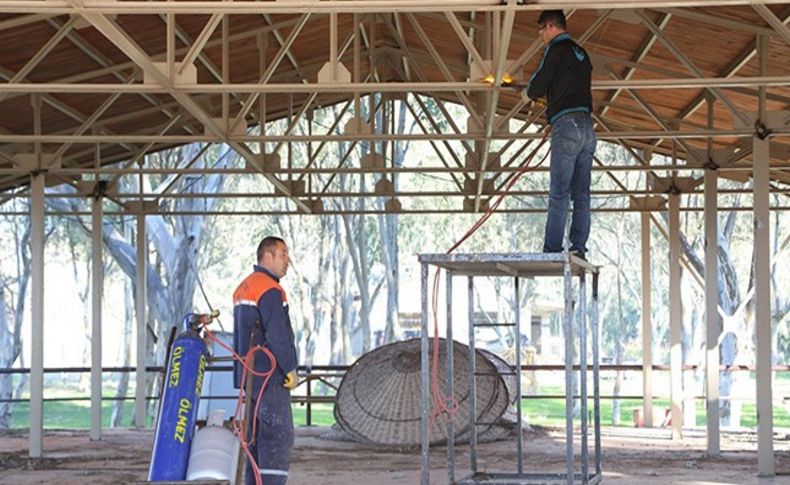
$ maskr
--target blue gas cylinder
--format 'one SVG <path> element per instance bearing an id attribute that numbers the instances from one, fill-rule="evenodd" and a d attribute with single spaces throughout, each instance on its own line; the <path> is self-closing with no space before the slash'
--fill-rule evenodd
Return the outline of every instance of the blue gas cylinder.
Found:
<path id="1" fill-rule="evenodd" d="M 164 384 L 159 415 L 157 421 L 154 444 L 148 477 L 148 481 L 178 481 L 185 480 L 191 443 L 194 431 L 204 373 L 207 362 L 208 348 L 196 329 L 191 328 L 178 335 L 173 344 Z"/>

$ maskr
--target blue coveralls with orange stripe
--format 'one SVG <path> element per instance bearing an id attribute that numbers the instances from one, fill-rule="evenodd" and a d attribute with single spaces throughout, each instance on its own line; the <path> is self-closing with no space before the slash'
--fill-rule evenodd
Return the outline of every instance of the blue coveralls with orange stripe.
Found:
<path id="1" fill-rule="evenodd" d="M 287 373 L 297 368 L 297 361 L 294 336 L 289 317 L 287 297 L 276 276 L 261 266 L 255 265 L 253 272 L 243 280 L 234 293 L 234 348 L 241 356 L 245 355 L 251 346 L 261 345 L 269 349 L 275 356 L 277 365 L 262 395 L 257 417 L 258 423 L 256 441 L 250 450 L 256 459 L 264 485 L 284 485 L 287 480 L 294 438 L 290 391 L 283 386 Z M 270 370 L 270 363 L 267 357 L 257 352 L 253 366 L 257 371 L 266 372 Z M 241 366 L 234 362 L 234 387 L 240 387 Z M 263 379 L 255 377 L 253 381 L 253 399 L 258 395 Z M 248 464 L 246 484 L 250 485 L 256 483 L 251 468 Z"/>

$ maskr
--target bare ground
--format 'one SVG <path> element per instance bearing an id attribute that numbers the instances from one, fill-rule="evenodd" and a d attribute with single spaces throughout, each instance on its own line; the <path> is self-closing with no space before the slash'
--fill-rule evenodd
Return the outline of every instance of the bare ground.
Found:
<path id="1" fill-rule="evenodd" d="M 667 430 L 604 428 L 602 446 L 604 483 L 631 484 L 790 484 L 790 437 L 775 437 L 777 478 L 759 480 L 756 475 L 756 436 L 752 434 L 725 434 L 722 438 L 722 456 L 715 458 L 706 458 L 704 433 L 689 431 L 683 443 L 672 443 Z M 51 431 L 46 433 L 44 442 L 45 458 L 33 460 L 27 457 L 28 438 L 26 432 L 12 431 L 0 434 L 0 484 L 119 484 L 145 480 L 150 456 L 152 431 L 105 430 L 102 441 L 90 442 L 87 431 Z M 402 485 L 419 483 L 420 456 L 418 452 L 377 448 L 357 443 L 324 439 L 327 430 L 318 428 L 298 428 L 289 485 L 361 485 L 365 484 Z M 525 433 L 525 469 L 534 472 L 562 472 L 564 468 L 564 431 L 559 429 L 536 429 Z M 479 445 L 480 470 L 508 473 L 516 468 L 516 442 L 512 439 Z M 446 484 L 446 447 L 434 447 L 431 453 L 431 483 Z M 468 475 L 469 446 L 459 446 L 456 453 L 458 477 Z"/>

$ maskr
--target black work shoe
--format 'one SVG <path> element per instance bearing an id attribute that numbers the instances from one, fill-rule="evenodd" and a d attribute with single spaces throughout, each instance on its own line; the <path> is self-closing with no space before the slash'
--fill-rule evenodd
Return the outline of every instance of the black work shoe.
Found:
<path id="1" fill-rule="evenodd" d="M 588 261 L 586 257 L 585 253 L 582 252 L 578 250 L 571 250 L 570 253 L 571 254 L 585 261 L 586 262 Z"/>

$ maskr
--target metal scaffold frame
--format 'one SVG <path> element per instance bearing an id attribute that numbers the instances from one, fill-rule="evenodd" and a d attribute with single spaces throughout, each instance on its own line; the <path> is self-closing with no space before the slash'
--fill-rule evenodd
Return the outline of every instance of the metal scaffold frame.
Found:
<path id="1" fill-rule="evenodd" d="M 599 382 L 600 348 L 598 317 L 598 267 L 568 252 L 558 253 L 536 253 L 420 254 L 422 291 L 421 363 L 422 393 L 421 403 L 422 485 L 430 485 L 429 401 L 431 397 L 429 385 L 429 345 L 428 324 L 429 307 L 428 286 L 429 265 L 446 271 L 447 342 L 452 342 L 452 279 L 456 276 L 466 276 L 468 280 L 469 361 L 470 439 L 470 464 L 471 474 L 460 479 L 456 477 L 455 440 L 452 419 L 447 422 L 447 471 L 448 483 L 462 485 L 527 485 L 540 483 L 595 484 L 601 481 L 600 389 Z M 554 473 L 524 471 L 525 456 L 522 429 L 521 389 L 521 278 L 562 277 L 564 302 L 563 325 L 565 338 L 566 462 L 565 471 Z M 508 325 L 514 328 L 515 359 L 517 427 L 517 460 L 515 472 L 485 472 L 479 469 L 477 461 L 478 449 L 476 411 L 475 324 L 473 317 L 473 278 L 482 276 L 514 278 L 514 323 Z M 592 365 L 594 468 L 590 471 L 587 370 Z M 580 468 L 577 473 L 574 464 L 574 401 L 580 398 Z M 453 352 L 448 351 L 446 359 L 446 390 L 449 400 L 454 400 L 453 377 Z M 573 376 L 575 362 L 574 333 L 578 333 L 578 353 L 579 379 L 579 397 L 574 393 Z M 588 306 L 586 281 L 588 272 L 592 278 L 591 298 Z M 591 335 L 592 364 L 588 364 L 588 324 Z M 575 293 L 573 278 L 579 278 Z"/>

